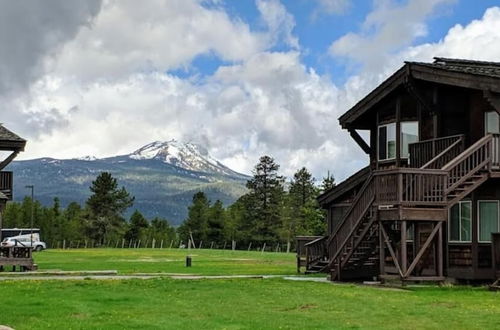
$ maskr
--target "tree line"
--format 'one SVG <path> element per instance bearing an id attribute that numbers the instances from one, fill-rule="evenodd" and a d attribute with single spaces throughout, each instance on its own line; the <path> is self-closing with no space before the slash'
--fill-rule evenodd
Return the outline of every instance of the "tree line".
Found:
<path id="1" fill-rule="evenodd" d="M 153 240 L 171 242 L 177 239 L 175 228 L 171 226 L 168 220 L 159 217 L 147 220 L 137 209 L 128 220 L 123 215 L 125 211 L 133 205 L 134 197 L 129 194 L 124 187 L 119 188 L 116 180 L 109 172 L 102 172 L 92 183 L 90 188 L 91 194 L 83 207 L 75 202 L 71 202 L 65 209 L 61 208 L 59 198 L 54 198 L 53 206 L 44 206 L 28 197 L 21 202 L 9 202 L 4 212 L 3 226 L 7 228 L 29 228 L 31 224 L 31 213 L 33 208 L 33 218 L 34 227 L 40 229 L 42 237 L 50 247 L 58 247 L 62 241 L 85 244 L 92 246 L 109 246 L 111 242 L 126 242 L 127 246 L 134 245 L 144 246 Z"/>
<path id="2" fill-rule="evenodd" d="M 287 244 L 289 250 L 296 235 L 324 235 L 326 228 L 325 215 L 315 199 L 319 194 L 335 185 L 334 178 L 329 174 L 317 185 L 311 173 L 305 168 L 299 169 L 288 183 L 279 172 L 279 165 L 270 156 L 262 156 L 253 171 L 253 175 L 246 185 L 248 192 L 227 208 L 218 200 L 212 203 L 203 192 L 196 192 L 188 209 L 188 216 L 178 228 L 174 228 L 167 219 L 159 218 L 147 219 L 136 209 L 127 220 L 124 216 L 125 211 L 133 206 L 134 198 L 107 172 L 100 173 L 90 186 L 91 194 L 83 206 L 75 202 L 70 203 L 66 208 L 62 208 L 58 198 L 54 198 L 53 205 L 44 206 L 28 197 L 21 202 L 8 202 L 4 215 L 4 227 L 17 228 L 30 228 L 32 207 L 34 218 L 34 227 L 40 228 L 43 239 L 52 247 L 56 247 L 63 239 L 68 242 L 80 242 L 94 246 L 111 245 L 133 247 L 143 247 L 155 241 L 177 246 L 188 245 L 221 248 L 227 245 L 238 248 L 270 246 L 278 244 Z"/>
<path id="3" fill-rule="evenodd" d="M 221 246 L 229 242 L 237 242 L 240 248 L 250 248 L 252 243 L 260 246 L 284 243 L 290 248 L 296 235 L 324 235 L 326 230 L 325 214 L 318 204 L 316 199 L 320 193 L 334 186 L 334 178 L 329 173 L 318 187 L 312 175 L 306 168 L 299 169 L 293 176 L 290 182 L 286 182 L 284 176 L 279 174 L 279 165 L 270 156 L 262 156 L 253 171 L 253 176 L 246 184 L 248 192 L 242 196 L 233 204 L 225 209 L 219 200 L 212 204 L 202 191 L 195 194 L 186 219 L 178 229 L 179 238 L 184 242 L 190 241 L 195 244 L 201 244 Z"/>

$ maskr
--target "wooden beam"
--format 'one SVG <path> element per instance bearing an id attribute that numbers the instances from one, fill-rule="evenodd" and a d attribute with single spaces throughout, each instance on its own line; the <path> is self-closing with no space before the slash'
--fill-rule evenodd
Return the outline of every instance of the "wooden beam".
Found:
<path id="1" fill-rule="evenodd" d="M 13 161 L 17 155 L 18 155 L 19 151 L 14 151 L 5 159 L 0 163 L 0 170 L 4 169 L 7 165 Z"/>
<path id="2" fill-rule="evenodd" d="M 379 221 L 379 263 L 380 275 L 385 275 L 385 249 L 383 236 L 381 226 L 382 228 L 382 223 L 383 222 Z"/>
<path id="3" fill-rule="evenodd" d="M 406 273 L 407 269 L 408 260 L 407 257 L 407 241 L 406 237 L 407 233 L 407 222 L 402 220 L 401 225 L 401 269 L 404 275 Z"/>
<path id="4" fill-rule="evenodd" d="M 366 154 L 370 155 L 371 151 L 371 149 L 368 145 L 355 129 L 349 128 L 348 130 L 351 136 L 357 143 L 362 149 Z"/>
<path id="5" fill-rule="evenodd" d="M 431 233 L 415 257 L 413 261 L 404 275 L 405 278 L 409 277 L 427 249 L 441 227 L 442 226 L 442 222 L 438 222 L 440 223 L 436 224 Z"/>
<path id="6" fill-rule="evenodd" d="M 381 225 L 381 231 L 384 237 L 384 239 L 385 243 L 388 248 L 397 270 L 399 270 L 398 271 L 402 278 L 403 277 L 403 273 L 399 264 L 398 259 L 391 245 L 387 234 L 382 224 Z"/>
<path id="7" fill-rule="evenodd" d="M 488 90 L 484 90 L 483 93 L 484 98 L 488 101 L 495 110 L 496 112 L 500 114 L 500 93 L 498 93 L 492 92 Z"/>

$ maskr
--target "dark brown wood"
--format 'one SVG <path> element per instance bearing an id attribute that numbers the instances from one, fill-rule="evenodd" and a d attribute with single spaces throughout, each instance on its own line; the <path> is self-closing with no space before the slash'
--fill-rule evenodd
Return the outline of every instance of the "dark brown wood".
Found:
<path id="1" fill-rule="evenodd" d="M 495 276 L 500 279 L 500 233 L 492 233 L 492 260 L 493 268 L 495 272 Z"/>
<path id="2" fill-rule="evenodd" d="M 357 143 L 366 154 L 370 155 L 371 153 L 371 148 L 359 134 L 355 129 L 348 129 L 349 132 L 351 136 Z"/>
<path id="3" fill-rule="evenodd" d="M 494 278 L 492 243 L 478 242 L 478 200 L 500 200 L 500 134 L 485 134 L 485 113 L 498 110 L 500 103 L 500 63 L 439 59 L 435 63 L 408 63 L 385 81 L 339 119 L 342 126 L 348 129 L 354 139 L 369 156 L 371 173 L 365 177 L 355 175 L 347 180 L 348 184 L 343 184 L 320 197 L 323 207 L 328 211 L 329 237 L 311 244 L 308 253 L 310 261 L 321 260 L 320 254 L 326 255 L 332 280 L 346 279 L 353 276 L 368 276 L 370 266 L 374 266 L 379 275 L 398 274 L 399 278 L 407 280 L 441 280 L 446 275 L 467 279 L 483 279 Z M 447 223 L 449 209 L 464 198 L 472 200 L 470 242 L 450 242 Z M 395 159 L 378 160 L 378 126 L 386 123 L 396 123 Z M 409 159 L 402 159 L 402 121 L 418 121 L 419 142 L 409 144 Z M 370 146 L 361 138 L 356 129 L 365 129 L 370 131 Z M 412 228 L 414 236 L 410 238 L 407 234 L 407 228 Z M 326 252 L 321 252 L 323 241 L 326 245 Z"/>
<path id="4" fill-rule="evenodd" d="M 420 260 L 432 242 L 435 236 L 442 226 L 442 222 L 438 222 L 424 244 L 422 246 L 419 251 L 410 265 L 408 269 L 405 273 L 403 277 L 409 277 Z"/>

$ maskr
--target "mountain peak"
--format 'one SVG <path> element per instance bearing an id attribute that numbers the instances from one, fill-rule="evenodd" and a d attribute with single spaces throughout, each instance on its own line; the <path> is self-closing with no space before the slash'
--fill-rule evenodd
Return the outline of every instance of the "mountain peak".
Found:
<path id="1" fill-rule="evenodd" d="M 207 149 L 190 142 L 186 143 L 173 139 L 166 141 L 154 141 L 138 149 L 129 155 L 128 157 L 135 160 L 157 160 L 191 171 L 204 172 L 235 176 L 243 176 L 233 171 L 219 162 L 209 154 Z"/>

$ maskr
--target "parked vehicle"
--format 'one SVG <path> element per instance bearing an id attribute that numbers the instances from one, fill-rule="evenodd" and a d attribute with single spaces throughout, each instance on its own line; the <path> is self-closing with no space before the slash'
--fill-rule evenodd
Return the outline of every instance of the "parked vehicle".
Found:
<path id="1" fill-rule="evenodd" d="M 29 237 L 32 235 L 28 234 L 26 235 L 22 235 L 10 237 L 6 238 L 0 243 L 1 247 L 11 247 L 15 246 L 26 247 L 33 247 L 34 251 L 41 251 L 46 249 L 46 243 L 41 241 L 38 234 L 33 234 L 33 238 Z"/>

